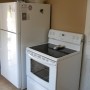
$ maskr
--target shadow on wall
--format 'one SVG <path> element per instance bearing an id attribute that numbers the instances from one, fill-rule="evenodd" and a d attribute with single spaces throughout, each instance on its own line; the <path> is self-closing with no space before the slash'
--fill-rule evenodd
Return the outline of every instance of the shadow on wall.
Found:
<path id="1" fill-rule="evenodd" d="M 7 2 L 12 2 L 16 0 L 0 0 L 0 3 Z"/>

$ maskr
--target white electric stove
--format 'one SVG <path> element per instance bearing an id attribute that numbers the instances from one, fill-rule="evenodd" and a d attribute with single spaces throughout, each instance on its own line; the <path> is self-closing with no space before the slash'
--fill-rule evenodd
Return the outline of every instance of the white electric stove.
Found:
<path id="1" fill-rule="evenodd" d="M 48 43 L 39 45 L 38 46 L 28 47 L 26 49 L 26 59 L 27 77 L 27 90 L 78 90 L 79 86 L 80 73 L 81 63 L 82 50 L 83 40 L 83 36 L 82 34 L 78 34 L 74 33 L 60 31 L 51 29 L 49 32 L 48 37 Z"/>

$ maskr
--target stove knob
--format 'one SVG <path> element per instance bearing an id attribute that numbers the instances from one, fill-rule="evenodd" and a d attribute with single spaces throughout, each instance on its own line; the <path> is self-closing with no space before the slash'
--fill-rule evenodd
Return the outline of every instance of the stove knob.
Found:
<path id="1" fill-rule="evenodd" d="M 48 59 L 45 60 L 48 62 Z"/>
<path id="2" fill-rule="evenodd" d="M 42 60 L 46 60 L 46 58 L 42 56 Z"/>
<path id="3" fill-rule="evenodd" d="M 28 50 L 25 52 L 29 53 L 31 51 Z"/>
<path id="4" fill-rule="evenodd" d="M 51 63 L 55 63 L 55 61 L 51 60 Z"/>
<path id="5" fill-rule="evenodd" d="M 41 59 L 41 55 L 37 55 L 38 58 Z"/>
<path id="6" fill-rule="evenodd" d="M 31 56 L 32 55 L 33 57 L 33 52 L 29 52 Z"/>
<path id="7" fill-rule="evenodd" d="M 35 52 L 33 56 L 36 57 L 36 56 Z"/>

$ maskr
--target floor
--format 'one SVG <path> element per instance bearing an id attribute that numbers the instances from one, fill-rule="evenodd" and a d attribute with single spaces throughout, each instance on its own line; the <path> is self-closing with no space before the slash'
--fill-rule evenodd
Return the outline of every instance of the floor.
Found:
<path id="1" fill-rule="evenodd" d="M 4 77 L 0 76 L 0 90 L 19 90 L 17 88 L 13 86 L 10 82 L 5 79 Z"/>

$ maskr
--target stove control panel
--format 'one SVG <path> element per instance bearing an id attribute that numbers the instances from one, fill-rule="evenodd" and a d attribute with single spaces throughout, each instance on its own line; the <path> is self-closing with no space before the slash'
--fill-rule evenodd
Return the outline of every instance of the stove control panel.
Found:
<path id="1" fill-rule="evenodd" d="M 29 50 L 27 50 L 27 53 L 32 57 L 30 58 L 34 58 L 40 60 L 41 60 L 49 64 L 56 65 L 56 61 L 50 59 L 46 57 L 36 53 Z"/>
<path id="2" fill-rule="evenodd" d="M 51 29 L 49 32 L 49 33 L 48 37 L 53 39 L 58 40 L 65 42 L 76 44 L 81 44 L 81 42 L 83 39 L 83 35 L 81 34 L 74 33 L 61 31 L 57 30 L 55 30 Z"/>

